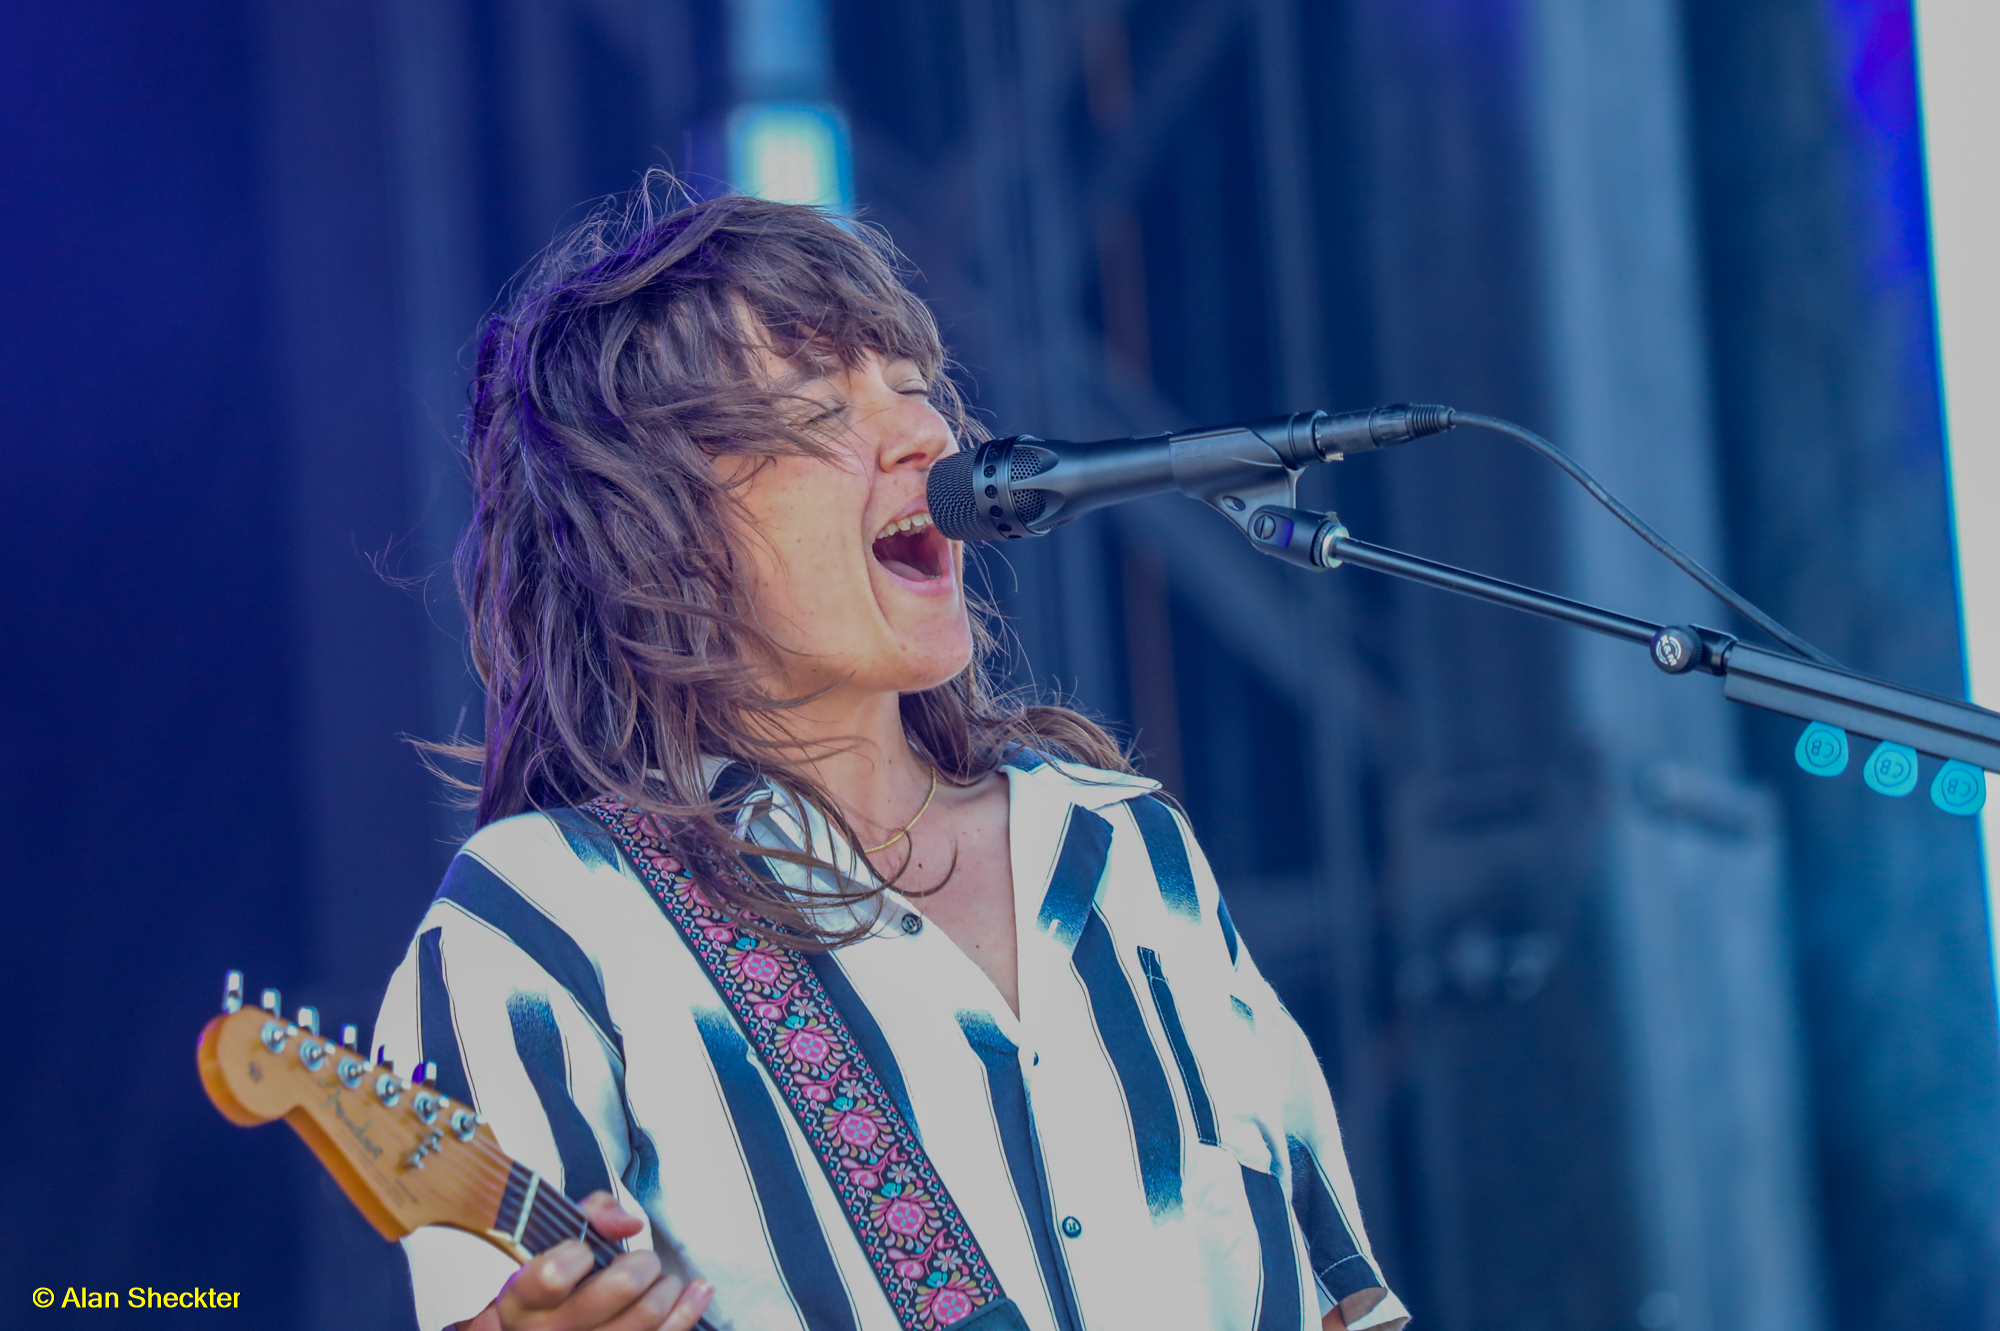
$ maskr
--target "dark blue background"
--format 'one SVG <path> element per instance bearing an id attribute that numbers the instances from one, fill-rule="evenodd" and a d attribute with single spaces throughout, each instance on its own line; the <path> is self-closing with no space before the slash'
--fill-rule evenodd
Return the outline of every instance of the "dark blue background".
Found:
<path id="1" fill-rule="evenodd" d="M 364 1029 L 460 825 L 398 737 L 447 733 L 467 696 L 445 592 L 383 576 L 435 574 L 451 514 L 449 377 L 480 309 L 576 206 L 662 159 L 712 186 L 728 94 L 718 6 L 694 0 L 646 8 L 642 43 L 583 3 L 545 7 L 552 119 L 525 120 L 519 22 L 481 0 L 413 6 L 434 28 L 392 37 L 387 11 L 356 4 L 18 4 L 0 15 L 0 623 L 0 861 L 6 890 L 7 1146 L 0 1154 L 0 1307 L 25 1326 L 35 1285 L 240 1289 L 239 1326 L 394 1326 L 407 1318 L 399 1261 L 350 1211 L 287 1132 L 229 1127 L 200 1094 L 191 1055 L 230 965 Z M 1885 0 L 1683 0 L 1691 152 L 1730 572 L 1744 590 L 1854 666 L 1947 694 L 1962 692 L 1937 418 L 1908 9 Z M 1990 954 L 1972 830 L 1923 805 L 1802 777 L 1789 763 L 1794 724 L 1746 716 L 1744 751 L 1784 809 L 1810 1109 L 1813 1200 L 1832 1325 L 1978 1327 L 2000 1318 L 2000 1122 Z M 1384 396 L 1374 334 L 1388 301 L 1424 302 L 1425 337 L 1479 368 L 1480 406 L 1535 420 L 1539 363 L 1520 327 L 1541 296 L 1522 200 L 1525 43 L 1516 5 L 1300 5 L 1310 98 L 1307 148 L 1331 407 Z M 1395 697 L 1360 749 L 1347 823 L 1315 828 L 1311 788 L 1269 778 L 1308 764 L 1306 728 L 1245 656 L 1218 647 L 1172 587 L 1147 621 L 1143 564 L 1105 592 L 1119 624 L 1094 704 L 1117 722 L 1173 711 L 1173 753 L 1155 749 L 1235 892 L 1347 856 L 1343 891 L 1391 900 L 1393 801 L 1426 709 L 1505 719 L 1490 735 L 1561 735 L 1565 679 L 1540 669 L 1553 632 L 1454 606 L 1445 619 L 1512 645 L 1491 671 L 1414 657 L 1392 626 L 1412 603 L 1374 582 L 1345 591 L 1352 656 Z M 1261 257 L 1270 219 L 1246 203 L 1273 167 L 1248 146 L 1256 77 L 1240 38 L 1222 38 L 1118 224 L 1146 238 L 1137 317 L 1115 275 L 1091 288 L 1113 382 L 1146 380 L 1192 420 L 1287 410 Z M 966 76 L 968 5 L 833 0 L 839 94 L 855 120 L 859 199 L 909 248 L 984 401 L 1008 401 L 997 306 L 953 266 L 951 244 L 976 222 L 957 174 L 965 125 L 1032 94 Z M 1570 1172 L 1583 1183 L 1488 1218 L 1477 1242 L 1494 1262 L 1545 1261 L 1576 1297 L 1494 1309 L 1492 1327 L 1633 1325 L 1618 1158 L 1589 1131 L 1615 1099 L 1617 1056 L 1585 984 L 1552 1001 L 1500 1074 L 1556 1087 L 1544 1111 L 1460 1125 L 1497 1190 Z M 1318 923 L 1359 967 L 1280 974 L 1371 1154 L 1357 1162 L 1383 1262 L 1421 1318 L 1438 1285 L 1410 1067 L 1423 1032 L 1396 1014 L 1391 940 Z M 1547 477 L 1497 448 L 1450 440 L 1417 461 L 1342 476 L 1350 525 L 1518 577 L 1554 576 Z M 464 216 L 418 208 L 389 106 L 410 49 L 436 56 L 415 79 L 463 109 Z M 1357 127 L 1386 105 L 1411 113 L 1458 150 L 1458 176 L 1367 158 Z M 1133 9 L 1124 50 L 1143 94 L 1212 5 L 1188 2 Z M 431 225 L 464 266 L 440 336 L 410 313 L 432 271 L 409 236 Z M 1387 232 L 1411 239 L 1435 292 L 1381 281 Z M 1109 136 L 1102 108 L 1071 89 L 1055 132 L 1080 145 Z M 1165 626 L 1175 671 L 1148 676 L 1126 646 Z M 1420 67 L 1369 63 L 1395 25 L 1426 54 Z M 1424 472 L 1456 478 L 1412 508 Z"/>

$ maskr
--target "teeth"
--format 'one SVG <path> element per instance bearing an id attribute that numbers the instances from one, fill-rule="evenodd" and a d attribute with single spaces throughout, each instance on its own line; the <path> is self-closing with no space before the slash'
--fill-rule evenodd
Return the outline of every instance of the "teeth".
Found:
<path id="1" fill-rule="evenodd" d="M 893 535 L 919 529 L 933 525 L 931 516 L 925 511 L 894 521 L 885 526 L 874 539 L 881 540 Z"/>

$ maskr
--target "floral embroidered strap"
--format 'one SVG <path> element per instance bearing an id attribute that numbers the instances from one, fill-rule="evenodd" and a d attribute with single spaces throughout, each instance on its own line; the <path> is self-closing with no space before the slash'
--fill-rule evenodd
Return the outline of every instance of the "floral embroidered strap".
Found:
<path id="1" fill-rule="evenodd" d="M 1026 1331 L 1019 1312 L 1004 1291 L 924 1151 L 804 956 L 751 934 L 705 900 L 656 819 L 608 796 L 585 805 L 583 810 L 605 825 L 729 1005 L 813 1149 L 904 1331 L 972 1331 Z"/>

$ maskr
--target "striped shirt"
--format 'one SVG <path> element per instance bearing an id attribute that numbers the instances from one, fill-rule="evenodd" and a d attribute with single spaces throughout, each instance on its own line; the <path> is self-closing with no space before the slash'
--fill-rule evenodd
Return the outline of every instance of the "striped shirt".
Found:
<path id="1" fill-rule="evenodd" d="M 1239 940 L 1202 851 L 1152 781 L 1021 755 L 1006 768 L 1018 940 L 1018 1018 L 977 965 L 893 889 L 878 897 L 868 937 L 810 962 L 929 1156 L 1007 1292 L 1033 1331 L 1206 1326 L 1261 1331 L 1310 1330 L 1342 1298 L 1384 1290 L 1356 1328 L 1394 1328 L 1407 1316 L 1378 1273 L 1363 1229 L 1332 1103 L 1316 1057 Z M 480 1109 L 504 1149 L 576 1199 L 603 1188 L 652 1223 L 637 1240 L 714 1283 L 710 1322 L 728 1331 L 895 1331 L 897 1321 L 817 1160 L 717 991 L 665 915 L 593 819 L 561 810 L 509 818 L 483 827 L 459 852 L 387 992 L 375 1038 L 402 1067 L 433 1061 L 441 1090 Z M 405 1239 L 420 1326 L 432 1331 L 484 1308 L 514 1268 L 504 1255 L 460 1231 L 426 1228 Z M 855 861 L 819 816 L 719 762 L 710 766 L 719 791 L 744 798 L 739 830 L 762 845 L 810 848 L 845 869 Z M 802 890 L 801 870 L 772 861 L 770 870 Z"/>

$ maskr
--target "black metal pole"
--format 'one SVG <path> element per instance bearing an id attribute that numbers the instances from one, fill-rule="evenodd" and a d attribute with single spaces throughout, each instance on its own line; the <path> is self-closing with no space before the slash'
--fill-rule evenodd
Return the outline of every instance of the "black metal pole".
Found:
<path id="1" fill-rule="evenodd" d="M 1411 555 L 1337 535 L 1328 543 L 1333 555 L 1342 561 L 1449 591 L 1569 623 L 1627 641 L 1649 645 L 1663 626 Z"/>
<path id="2" fill-rule="evenodd" d="M 1582 627 L 1614 638 L 1650 646 L 1655 663 L 1673 674 L 1696 668 L 1723 676 L 1726 698 L 1790 716 L 1837 726 L 1862 736 L 1904 744 L 1919 752 L 2000 772 L 2000 713 L 1734 641 L 1726 635 L 1696 627 L 1664 626 L 1353 539 L 1328 516 L 1311 539 L 1312 560 L 1323 567 L 1335 559 L 1415 582 Z M 1675 669 L 1657 642 L 1664 635 L 1678 635 L 1691 649 Z"/>

